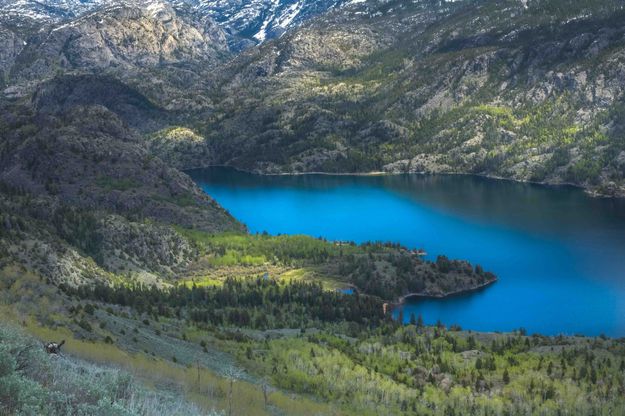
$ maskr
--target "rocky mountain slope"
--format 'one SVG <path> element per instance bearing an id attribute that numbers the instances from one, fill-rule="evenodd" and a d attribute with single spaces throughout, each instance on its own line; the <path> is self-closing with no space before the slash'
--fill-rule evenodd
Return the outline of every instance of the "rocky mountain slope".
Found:
<path id="1" fill-rule="evenodd" d="M 0 208 L 0 264 L 18 264 L 56 283 L 79 284 L 94 280 L 109 281 L 117 276 L 131 275 L 142 281 L 157 282 L 179 275 L 196 255 L 195 249 L 173 226 L 212 232 L 244 231 L 244 227 L 195 185 L 189 177 L 169 166 L 149 152 L 141 133 L 158 130 L 181 117 L 176 108 L 194 108 L 195 102 L 203 104 L 197 95 L 187 102 L 185 90 L 228 53 L 224 33 L 210 19 L 196 20 L 180 14 L 167 2 L 138 0 L 125 2 L 7 2 L 2 4 L 0 40 L 6 48 L 0 54 L 4 88 L 0 103 L 0 192 L 3 202 Z M 37 13 L 11 15 L 7 10 L 21 10 L 30 6 Z"/>
<path id="2" fill-rule="evenodd" d="M 583 2 L 564 0 L 533 1 L 485 0 L 447 3 L 429 2 L 367 2 L 328 14 L 283 37 L 246 52 L 220 70 L 216 81 L 214 113 L 196 125 L 218 155 L 217 162 L 259 172 L 360 171 L 471 173 L 550 183 L 572 183 L 605 195 L 625 195 L 625 145 L 623 139 L 623 84 L 625 33 L 623 4 L 617 1 Z"/>
<path id="3" fill-rule="evenodd" d="M 352 0 L 257 0 L 248 1 L 224 0 L 137 0 L 47 0 L 43 2 L 34 0 L 1 0 L 0 5 L 0 21 L 9 22 L 12 27 L 21 31 L 36 30 L 43 26 L 57 25 L 103 9 L 119 6 L 130 6 L 140 3 L 143 9 L 151 11 L 161 9 L 163 4 L 175 10 L 189 22 L 210 27 L 210 32 L 217 33 L 215 21 L 227 35 L 230 46 L 236 51 L 253 46 L 264 41 L 281 35 L 285 32 L 300 25 L 307 20 L 331 9 L 357 2 Z"/>
<path id="4" fill-rule="evenodd" d="M 228 33 L 232 49 L 236 51 L 250 47 L 270 39 L 278 37 L 290 30 L 297 27 L 309 19 L 322 14 L 332 9 L 341 7 L 353 2 L 348 0 L 259 0 L 245 1 L 223 0 L 174 0 L 176 5 L 181 9 L 190 10 L 193 14 L 209 16 L 213 19 Z"/>
<path id="5" fill-rule="evenodd" d="M 15 87 L 11 94 L 21 93 L 17 86 L 31 85 L 50 78 L 56 74 L 69 72 L 108 73 L 122 79 L 140 81 L 151 84 L 153 89 L 158 88 L 154 72 L 165 72 L 179 83 L 178 88 L 184 88 L 189 77 L 187 66 L 200 67 L 206 70 L 228 53 L 224 32 L 209 19 L 200 21 L 181 16 L 166 2 L 155 0 L 148 1 L 139 0 L 99 7 L 96 11 L 55 24 L 53 20 L 41 23 L 37 31 L 25 31 L 16 26 L 14 21 L 0 21 L 0 25 L 3 29 L 1 38 L 7 47 L 0 65 L 5 75 L 4 83 Z"/>
<path id="6" fill-rule="evenodd" d="M 117 274 L 131 273 L 141 280 L 155 282 L 174 276 L 188 265 L 195 255 L 194 247 L 174 230 L 173 225 L 210 232 L 243 231 L 244 227 L 197 187 L 190 178 L 149 153 L 141 136 L 105 105 L 135 121 L 141 119 L 131 111 L 143 111 L 143 120 L 158 116 L 162 110 L 144 106 L 148 100 L 136 93 L 108 82 L 110 97 L 88 100 L 89 94 L 98 91 L 98 79 L 87 76 L 67 76 L 41 84 L 31 99 L 14 102 L 3 102 L 0 108 L 0 222 L 0 264 L 19 264 L 57 283 L 78 284 L 94 280 L 110 280 Z"/>

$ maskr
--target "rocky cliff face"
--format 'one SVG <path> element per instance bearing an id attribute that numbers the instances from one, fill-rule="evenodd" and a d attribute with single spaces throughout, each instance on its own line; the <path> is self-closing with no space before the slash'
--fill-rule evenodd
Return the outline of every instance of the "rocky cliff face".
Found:
<path id="1" fill-rule="evenodd" d="M 167 3 L 151 1 L 146 6 L 140 2 L 123 5 L 110 6 L 59 25 L 55 25 L 39 34 L 20 53 L 13 71 L 17 78 L 38 79 L 46 78 L 59 71 L 78 70 L 88 71 L 107 70 L 128 73 L 128 71 L 137 72 L 141 69 L 165 65 L 190 62 L 209 64 L 215 61 L 219 53 L 226 51 L 225 39 L 221 31 L 214 31 L 205 26 L 197 27 L 181 19 Z"/>
<path id="2" fill-rule="evenodd" d="M 223 38 L 225 32 L 232 50 L 238 51 L 276 37 L 314 17 L 333 9 L 348 5 L 353 2 L 348 0 L 253 0 L 247 1 L 229 0 L 48 0 L 44 2 L 33 0 L 1 0 L 0 5 L 0 20 L 8 21 L 15 27 L 23 31 L 36 30 L 43 26 L 58 25 L 96 11 L 114 6 L 138 6 L 145 10 L 162 7 L 163 3 L 175 10 L 177 14 L 198 28 L 205 36 Z"/>
<path id="3" fill-rule="evenodd" d="M 0 26 L 0 79 L 3 86 L 7 84 L 10 74 L 10 72 L 17 58 L 25 46 L 25 41 L 9 28 Z"/>

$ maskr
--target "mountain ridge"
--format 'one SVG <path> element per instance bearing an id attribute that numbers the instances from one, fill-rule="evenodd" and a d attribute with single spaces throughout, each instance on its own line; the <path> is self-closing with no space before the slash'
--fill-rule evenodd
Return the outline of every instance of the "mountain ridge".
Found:
<path id="1" fill-rule="evenodd" d="M 257 0 L 246 2 L 227 0 L 143 0 L 49 0 L 43 3 L 35 0 L 21 0 L 15 1 L 5 0 L 0 3 L 0 20 L 9 21 L 17 28 L 24 30 L 35 29 L 44 25 L 52 26 L 64 23 L 104 9 L 119 6 L 131 7 L 138 5 L 147 10 L 162 7 L 162 3 L 174 9 L 184 18 L 210 25 L 217 23 L 228 37 L 228 43 L 233 51 L 238 51 L 255 45 L 269 39 L 281 36 L 284 32 L 298 26 L 307 20 L 334 8 L 354 3 L 354 0 L 324 0 L 320 1 L 302 0 Z"/>

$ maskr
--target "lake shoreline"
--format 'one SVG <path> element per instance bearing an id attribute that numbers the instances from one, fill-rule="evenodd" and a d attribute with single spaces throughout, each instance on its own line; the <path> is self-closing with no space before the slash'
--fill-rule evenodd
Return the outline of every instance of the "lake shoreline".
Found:
<path id="1" fill-rule="evenodd" d="M 499 281 L 499 277 L 476 286 L 470 288 L 460 289 L 448 292 L 441 294 L 429 294 L 417 292 L 413 293 L 409 293 L 401 296 L 394 302 L 390 303 L 394 307 L 400 306 L 404 304 L 410 299 L 414 298 L 427 299 L 446 299 L 451 297 L 464 295 L 469 294 L 473 292 L 479 291 L 488 287 Z"/>
<path id="2" fill-rule="evenodd" d="M 424 299 L 446 299 L 452 297 L 465 295 L 482 290 L 498 282 L 499 278 L 497 277 L 473 287 L 454 290 L 452 291 L 440 294 L 430 294 L 419 292 L 405 294 L 399 297 L 395 300 L 386 302 L 391 308 L 395 308 L 404 305 L 408 300 L 413 298 Z M 366 292 L 360 289 L 355 285 L 351 283 L 347 283 L 344 288 L 337 290 L 339 291 L 343 291 L 348 289 L 364 295 L 368 295 Z"/>
<path id="3" fill-rule="evenodd" d="M 518 179 L 486 174 L 455 172 L 397 172 L 379 171 L 357 172 L 328 172 L 318 171 L 296 172 L 286 172 L 274 173 L 251 170 L 225 164 L 215 164 L 202 167 L 181 170 L 184 172 L 212 168 L 230 168 L 243 173 L 261 176 L 274 176 L 278 177 L 283 176 L 288 177 L 309 176 L 368 177 L 395 176 L 406 175 L 433 176 L 466 176 L 482 178 L 501 181 L 542 186 L 548 188 L 560 188 L 565 187 L 579 189 L 589 196 L 594 198 L 613 199 L 625 199 L 625 191 L 614 194 L 605 194 L 578 184 L 567 182 L 544 182 Z"/>
<path id="4" fill-rule="evenodd" d="M 622 311 L 620 301 L 623 288 L 622 254 L 625 250 L 625 200 L 591 197 L 575 187 L 532 185 L 459 174 L 405 175 L 385 173 L 383 177 L 333 175 L 325 172 L 317 176 L 310 173 L 272 175 L 252 174 L 230 167 L 187 172 L 198 185 L 256 232 L 266 230 L 272 234 L 301 234 L 321 236 L 328 240 L 365 241 L 397 241 L 404 247 L 424 247 L 429 254 L 426 260 L 433 261 L 439 253 L 455 259 L 464 259 L 496 274 L 500 283 L 494 286 L 488 277 L 454 281 L 453 277 L 438 281 L 435 269 L 426 285 L 397 285 L 383 291 L 380 299 L 389 308 L 403 304 L 404 315 L 421 314 L 429 321 L 453 322 L 463 326 L 488 330 L 524 327 L 535 333 L 582 333 L 588 335 L 602 332 L 612 336 L 622 336 L 625 320 L 612 323 L 607 319 Z M 382 282 L 394 271 L 380 262 L 377 269 Z M 352 281 L 360 287 L 377 292 L 377 287 L 369 286 L 366 279 Z M 402 267 L 403 274 L 409 273 L 408 267 Z"/>

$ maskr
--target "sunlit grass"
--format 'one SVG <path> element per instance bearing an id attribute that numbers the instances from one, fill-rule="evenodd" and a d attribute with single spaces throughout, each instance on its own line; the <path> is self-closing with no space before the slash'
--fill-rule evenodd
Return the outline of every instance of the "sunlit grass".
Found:
<path id="1" fill-rule="evenodd" d="M 278 277 L 279 281 L 286 283 L 302 281 L 300 282 L 316 282 L 321 283 L 322 287 L 327 290 L 337 290 L 345 288 L 346 284 L 338 279 L 336 279 L 318 272 L 313 268 L 297 268 L 285 272 Z"/>

